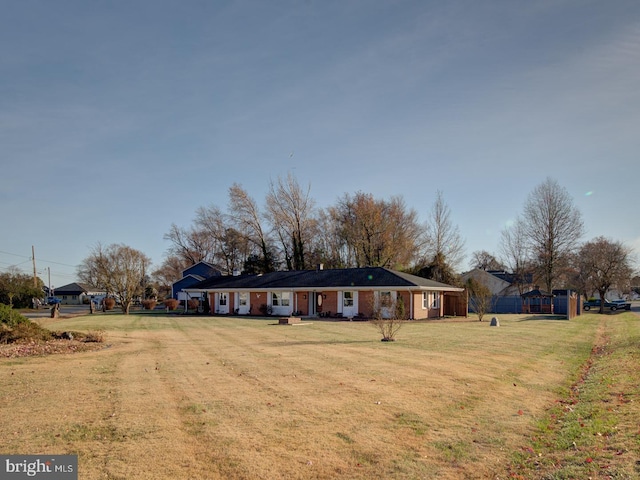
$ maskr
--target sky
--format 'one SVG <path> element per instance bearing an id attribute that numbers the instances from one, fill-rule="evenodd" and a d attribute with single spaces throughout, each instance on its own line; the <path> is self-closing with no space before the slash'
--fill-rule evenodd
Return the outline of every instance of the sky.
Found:
<path id="1" fill-rule="evenodd" d="M 500 232 L 521 214 L 529 193 L 550 176 L 566 189 L 584 219 L 586 241 L 602 235 L 640 252 L 640 223 L 634 198 L 640 177 L 640 3 L 636 0 L 439 1 L 419 0 L 175 0 L 87 1 L 81 0 L 0 0 L 0 272 L 14 266 L 32 274 L 32 246 L 39 276 L 55 287 L 78 281 L 75 269 L 97 244 L 121 243 L 144 252 L 158 268 L 170 245 L 163 237 L 173 224 L 189 228 L 198 207 L 214 205 L 226 210 L 229 186 L 239 182 L 261 206 L 271 182 L 292 173 L 321 209 L 332 205 L 346 193 L 366 192 L 382 200 L 398 194 L 425 222 L 439 190 L 465 243 L 467 262 L 476 250 L 499 254 Z"/>

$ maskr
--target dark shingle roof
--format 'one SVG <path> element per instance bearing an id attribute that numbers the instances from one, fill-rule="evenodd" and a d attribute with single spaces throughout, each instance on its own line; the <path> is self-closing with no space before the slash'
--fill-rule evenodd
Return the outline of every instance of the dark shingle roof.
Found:
<path id="1" fill-rule="evenodd" d="M 210 278 L 192 286 L 188 289 L 200 290 L 215 289 L 252 289 L 271 290 L 293 288 L 306 288 L 329 289 L 336 288 L 402 288 L 421 288 L 447 290 L 459 290 L 455 287 L 424 278 L 379 267 L 362 268 L 317 270 L 289 271 L 275 272 L 259 275 L 224 276 Z"/>
<path id="2" fill-rule="evenodd" d="M 87 285 L 78 283 L 72 283 L 67 285 L 60 287 L 55 288 L 54 290 L 56 294 L 65 294 L 69 295 L 76 294 L 80 294 L 91 291 L 91 287 Z"/>
<path id="3" fill-rule="evenodd" d="M 525 298 L 540 297 L 553 297 L 554 295 L 542 290 L 538 289 L 534 289 L 521 295 L 521 297 Z"/>

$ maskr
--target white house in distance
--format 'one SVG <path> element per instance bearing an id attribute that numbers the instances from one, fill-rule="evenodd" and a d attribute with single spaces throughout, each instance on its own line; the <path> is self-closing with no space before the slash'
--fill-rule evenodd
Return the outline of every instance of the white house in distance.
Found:
<path id="1" fill-rule="evenodd" d="M 206 298 L 211 314 L 259 315 L 268 314 L 283 316 L 315 316 L 345 318 L 369 318 L 373 316 L 374 305 L 379 305 L 384 316 L 391 316 L 390 306 L 401 300 L 404 305 L 405 315 L 411 319 L 436 318 L 451 315 L 467 316 L 467 304 L 463 289 L 424 278 L 380 267 L 292 271 L 275 272 L 259 275 L 219 276 L 205 280 L 183 290 L 192 298 Z"/>
<path id="2" fill-rule="evenodd" d="M 78 305 L 87 304 L 95 297 L 104 298 L 105 292 L 82 283 L 72 283 L 70 284 L 56 288 L 54 291 L 55 296 L 60 299 L 62 304 L 69 305 Z"/>

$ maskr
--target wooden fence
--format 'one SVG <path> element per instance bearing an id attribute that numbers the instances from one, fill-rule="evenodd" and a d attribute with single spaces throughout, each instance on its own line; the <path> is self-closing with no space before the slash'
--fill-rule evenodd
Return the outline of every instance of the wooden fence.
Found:
<path id="1" fill-rule="evenodd" d="M 468 301 L 467 292 L 466 290 L 462 292 L 444 292 L 443 299 L 443 316 L 461 316 L 468 317 Z"/>

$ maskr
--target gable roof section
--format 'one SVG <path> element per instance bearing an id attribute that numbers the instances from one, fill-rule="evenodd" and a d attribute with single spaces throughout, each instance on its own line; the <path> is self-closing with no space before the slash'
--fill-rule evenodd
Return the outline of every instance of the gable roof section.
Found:
<path id="1" fill-rule="evenodd" d="M 67 285 L 53 289 L 56 294 L 76 295 L 84 293 L 91 291 L 90 287 L 84 284 L 76 283 L 72 283 Z"/>
<path id="2" fill-rule="evenodd" d="M 492 275 L 511 284 L 516 283 L 521 278 L 521 283 L 527 284 L 531 284 L 533 281 L 533 274 L 529 273 L 525 273 L 521 275 L 518 275 L 514 273 L 510 273 L 500 270 L 489 270 L 486 272 Z"/>
<path id="3" fill-rule="evenodd" d="M 488 287 L 492 295 L 504 295 L 511 285 L 509 282 L 502 277 L 497 276 L 490 271 L 486 271 L 481 269 L 474 269 L 461 275 L 461 279 L 466 283 L 469 279 L 473 279 Z"/>
<path id="4" fill-rule="evenodd" d="M 221 271 L 212 264 L 205 261 L 199 261 L 199 262 L 188 267 L 183 270 L 182 273 L 183 278 L 189 275 L 199 275 L 205 278 L 221 275 Z"/>
<path id="5" fill-rule="evenodd" d="M 192 274 L 188 274 L 188 275 L 175 282 L 173 282 L 172 287 L 175 291 L 176 287 L 179 289 L 193 286 L 198 284 L 206 279 L 206 277 L 199 275 Z"/>
<path id="6" fill-rule="evenodd" d="M 423 290 L 456 291 L 462 291 L 463 289 L 424 278 L 380 267 L 318 270 L 289 271 L 275 272 L 259 275 L 224 276 L 210 278 L 193 286 L 188 290 L 258 290 L 305 289 L 380 289 L 384 288 L 395 289 L 401 288 Z"/>
<path id="7" fill-rule="evenodd" d="M 532 290 L 521 295 L 522 298 L 546 297 L 554 297 L 555 295 L 539 289 L 538 288 L 533 290 Z"/>

